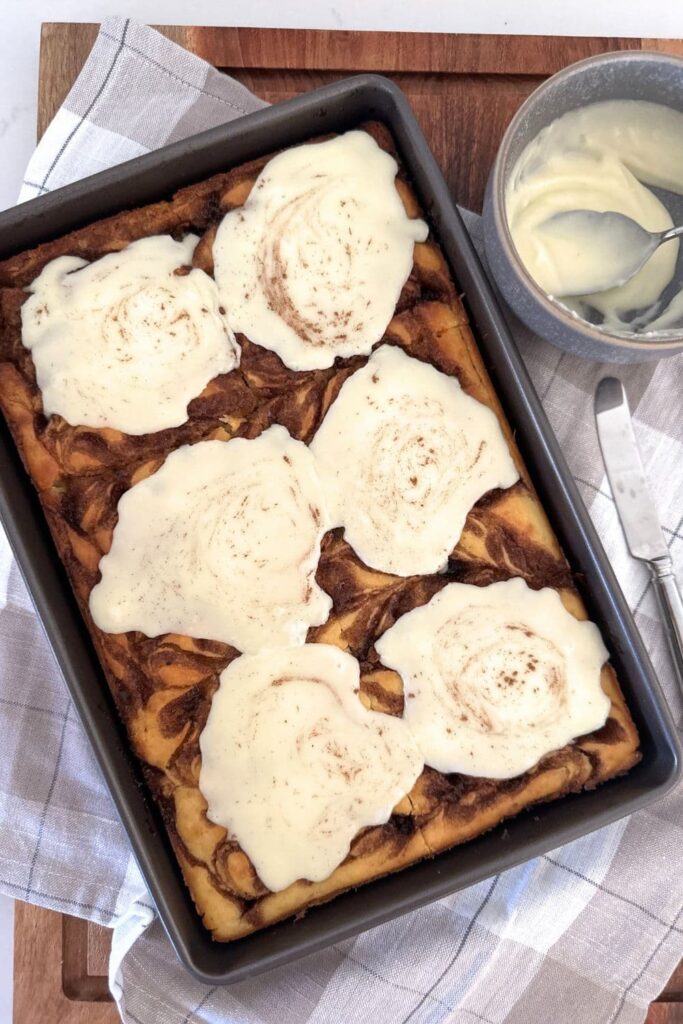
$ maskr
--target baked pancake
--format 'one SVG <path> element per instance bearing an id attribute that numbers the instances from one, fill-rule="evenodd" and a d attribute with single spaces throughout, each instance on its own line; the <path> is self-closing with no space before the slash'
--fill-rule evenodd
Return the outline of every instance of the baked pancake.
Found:
<path id="1" fill-rule="evenodd" d="M 99 562 L 110 549 L 122 494 L 157 471 L 169 453 L 191 442 L 257 437 L 274 424 L 284 426 L 294 438 L 309 444 L 347 379 L 368 361 L 364 354 L 337 360 L 328 368 L 299 371 L 288 368 L 277 355 L 239 335 L 240 367 L 214 379 L 190 404 L 186 424 L 139 437 L 104 428 L 73 426 L 57 416 L 45 417 L 31 354 L 21 343 L 21 308 L 29 285 L 50 260 L 65 254 L 93 260 L 153 234 L 200 234 L 192 264 L 213 273 L 212 243 L 224 214 L 243 205 L 267 157 L 184 189 L 168 200 L 101 221 L 0 264 L 0 404 L 40 500 L 133 747 L 161 812 L 184 876 L 200 915 L 215 939 L 228 942 L 336 896 L 340 892 L 399 869 L 477 835 L 536 802 L 594 786 L 632 767 L 639 759 L 637 733 L 611 665 L 604 665 L 600 679 L 611 706 L 604 727 L 551 753 L 523 775 L 501 780 L 441 773 L 427 766 L 385 824 L 360 830 L 343 862 L 323 882 L 296 881 L 277 893 L 268 890 L 234 837 L 207 817 L 207 803 L 199 788 L 200 739 L 221 674 L 241 653 L 227 644 L 170 633 L 150 638 L 139 632 L 108 634 L 96 628 L 89 611 L 89 595 L 100 579 Z M 421 576 L 398 576 L 365 566 L 337 528 L 324 536 L 315 582 L 333 599 L 328 621 L 309 630 L 307 641 L 336 645 L 360 661 L 360 699 L 367 708 L 400 718 L 404 711 L 402 677 L 382 664 L 374 645 L 404 614 L 427 603 L 450 582 L 483 586 L 520 576 L 533 590 L 554 587 L 571 615 L 587 618 L 572 573 L 539 501 L 484 366 L 463 307 L 439 247 L 430 239 L 415 245 L 413 267 L 380 345 L 395 346 L 458 381 L 465 393 L 490 408 L 497 417 L 520 477 L 509 489 L 488 491 L 472 508 L 444 572 Z M 421 212 L 386 129 L 373 123 L 361 126 L 400 164 L 396 184 L 409 217 Z"/>

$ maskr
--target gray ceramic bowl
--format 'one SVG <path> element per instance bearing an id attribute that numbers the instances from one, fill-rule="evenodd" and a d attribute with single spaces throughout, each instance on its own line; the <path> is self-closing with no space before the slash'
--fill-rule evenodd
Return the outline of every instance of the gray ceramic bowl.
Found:
<path id="1" fill-rule="evenodd" d="M 509 125 L 498 152 L 488 183 L 484 206 L 484 233 L 487 258 L 498 287 L 514 311 L 535 332 L 559 348 L 590 358 L 624 363 L 658 359 L 683 351 L 683 330 L 673 338 L 670 333 L 646 341 L 641 336 L 608 333 L 578 319 L 544 293 L 535 283 L 518 258 L 508 227 L 504 201 L 506 184 L 521 152 L 543 127 L 570 110 L 598 101 L 613 99 L 639 99 L 659 103 L 683 111 L 683 59 L 652 52 L 631 51 L 605 54 L 576 63 L 547 80 L 526 100 Z M 683 199 L 667 205 L 676 223 L 683 223 Z M 683 246 L 677 270 L 678 280 L 683 281 Z"/>

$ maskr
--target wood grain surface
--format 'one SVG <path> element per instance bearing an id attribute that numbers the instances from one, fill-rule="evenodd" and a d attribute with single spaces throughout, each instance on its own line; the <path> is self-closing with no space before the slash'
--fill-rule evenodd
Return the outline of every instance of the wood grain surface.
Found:
<path id="1" fill-rule="evenodd" d="M 229 72 L 266 100 L 275 102 L 353 72 L 374 71 L 389 74 L 407 94 L 458 202 L 479 209 L 490 164 L 508 121 L 523 100 L 544 77 L 577 60 L 606 51 L 643 48 L 683 54 L 683 40 L 524 37 L 362 32 L 165 26 L 159 31 L 224 71 Z M 15 924 L 14 1022 L 23 1024 L 114 1024 L 119 1018 L 108 992 L 107 969 L 110 934 L 107 928 L 17 902 Z M 76 78 L 96 37 L 98 25 L 51 23 L 42 26 L 37 134 L 42 134 Z M 683 964 L 650 1008 L 646 1024 L 683 1024 Z"/>
<path id="2" fill-rule="evenodd" d="M 14 956 L 14 997 L 13 1014 L 14 1024 L 115 1024 L 120 1018 L 110 996 L 107 981 L 107 968 L 110 939 L 109 930 L 75 918 L 17 901 L 15 905 Z"/>
<path id="3" fill-rule="evenodd" d="M 217 67 L 228 72 L 269 102 L 276 102 L 351 73 L 370 71 L 384 73 L 396 81 L 408 96 L 458 203 L 480 210 L 488 171 L 503 133 L 514 111 L 544 77 L 579 59 L 610 50 L 652 48 L 683 54 L 683 41 L 638 39 L 525 37 L 339 31 L 295 30 L 166 26 L 160 31 Z M 38 129 L 41 135 L 69 89 L 96 37 L 98 25 L 53 23 L 42 26 Z"/>

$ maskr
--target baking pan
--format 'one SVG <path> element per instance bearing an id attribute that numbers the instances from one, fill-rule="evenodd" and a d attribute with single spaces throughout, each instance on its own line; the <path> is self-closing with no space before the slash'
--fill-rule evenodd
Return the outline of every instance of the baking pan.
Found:
<path id="1" fill-rule="evenodd" d="M 403 94 L 388 80 L 371 74 L 344 80 L 190 138 L 0 214 L 0 259 L 107 215 L 169 196 L 178 188 L 248 160 L 324 133 L 349 129 L 367 118 L 382 121 L 391 131 L 431 227 L 462 290 L 478 343 L 537 489 L 567 555 L 592 618 L 600 625 L 640 735 L 643 759 L 631 772 L 596 789 L 533 808 L 474 840 L 314 908 L 302 920 L 282 922 L 231 944 L 214 943 L 197 915 L 155 805 L 130 747 L 38 502 L 4 422 L 0 428 L 0 515 L 18 562 L 168 935 L 184 965 L 199 979 L 212 985 L 234 982 L 288 962 L 465 887 L 606 824 L 660 797 L 679 776 L 680 749 L 668 710 L 638 632 L 440 172 Z"/>

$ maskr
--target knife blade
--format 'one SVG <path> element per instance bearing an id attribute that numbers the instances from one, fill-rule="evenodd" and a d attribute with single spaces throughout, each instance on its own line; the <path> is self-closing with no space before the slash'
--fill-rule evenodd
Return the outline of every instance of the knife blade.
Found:
<path id="1" fill-rule="evenodd" d="M 595 396 L 595 413 L 598 436 L 608 477 L 618 514 L 630 552 L 635 558 L 643 560 L 648 564 L 665 635 L 680 688 L 683 692 L 683 600 L 675 577 L 672 560 L 659 520 L 643 466 L 633 428 L 627 397 L 622 383 L 618 379 L 607 377 L 599 383 Z"/>
<path id="2" fill-rule="evenodd" d="M 599 441 L 610 485 L 629 550 L 635 558 L 650 561 L 669 557 L 668 549 L 645 473 L 633 428 L 628 401 L 622 382 L 614 377 L 606 377 L 599 383 L 595 397 L 595 414 Z"/>

